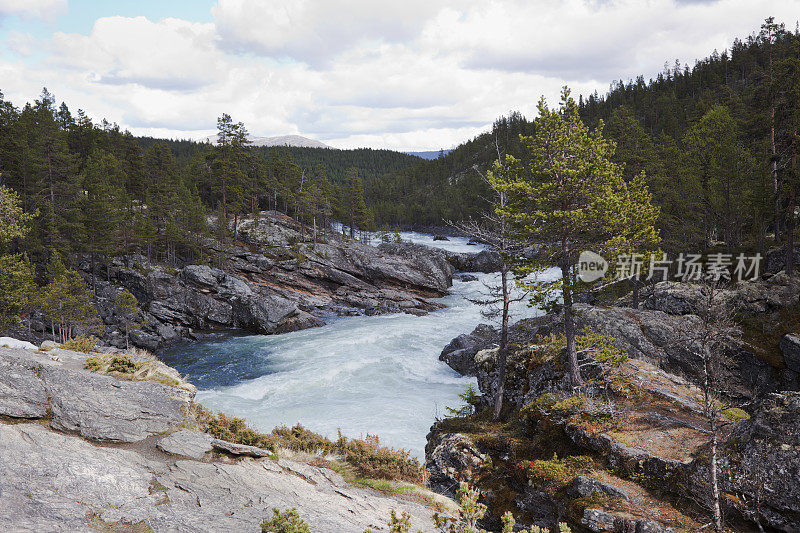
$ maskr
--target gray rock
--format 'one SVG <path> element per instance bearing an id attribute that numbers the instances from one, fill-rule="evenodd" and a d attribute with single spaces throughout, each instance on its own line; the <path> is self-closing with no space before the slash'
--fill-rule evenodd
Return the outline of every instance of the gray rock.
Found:
<path id="1" fill-rule="evenodd" d="M 214 449 L 230 453 L 230 454 L 254 457 L 268 457 L 274 454 L 274 452 L 253 446 L 238 444 L 214 438 L 211 442 L 211 445 Z"/>
<path id="2" fill-rule="evenodd" d="M 692 314 L 680 316 L 669 315 L 661 311 L 642 310 L 614 307 L 607 308 L 579 304 L 575 306 L 576 322 L 579 328 L 591 327 L 596 333 L 612 337 L 616 346 L 620 349 L 626 351 L 631 358 L 640 359 L 697 383 L 702 382 L 703 370 L 702 360 L 693 344 L 693 339 L 699 338 L 702 325 L 699 317 Z M 732 330 L 727 354 L 733 364 L 723 369 L 725 380 L 729 386 L 727 391 L 732 398 L 748 400 L 766 391 L 776 390 L 778 384 L 770 367 L 746 348 L 737 338 L 736 332 Z"/>
<path id="3" fill-rule="evenodd" d="M 42 371 L 39 363 L 30 356 L 16 356 L 20 351 L 0 348 L 0 415 L 18 418 L 39 418 L 45 416 L 49 407 L 47 395 L 42 381 L 38 374 Z"/>
<path id="4" fill-rule="evenodd" d="M 734 451 L 720 469 L 724 472 L 732 472 L 731 476 L 724 476 L 721 487 L 724 491 L 745 496 L 746 501 L 755 501 L 757 487 L 762 486 L 760 493 L 760 516 L 762 523 L 781 531 L 800 531 L 800 393 L 795 392 L 769 394 L 750 419 L 739 424 L 730 435 L 726 448 Z M 699 462 L 695 465 L 697 478 L 702 479 L 708 471 L 702 469 L 703 463 Z M 738 508 L 739 512 L 747 515 L 753 510 Z M 701 481 L 695 486 L 701 491 L 704 486 Z"/>
<path id="5" fill-rule="evenodd" d="M 585 476 L 577 476 L 567 489 L 568 494 L 574 499 L 590 496 L 594 494 L 605 494 L 614 498 L 620 498 L 626 500 L 630 499 L 627 492 L 622 489 L 596 479 Z"/>
<path id="6" fill-rule="evenodd" d="M 41 378 L 45 388 L 51 399 L 52 417 L 52 428 L 75 432 L 86 438 L 124 442 L 135 442 L 156 434 L 164 432 L 181 423 L 184 418 L 183 411 L 194 396 L 192 392 L 177 389 L 158 383 L 143 381 L 121 381 L 111 376 L 73 369 L 46 366 L 41 369 Z"/>
<path id="7" fill-rule="evenodd" d="M 0 421 L 0 463 L 3 494 L 0 516 L 4 531 L 54 531 L 87 532 L 121 527 L 162 532 L 258 531 L 260 522 L 272 515 L 272 508 L 286 509 L 294 507 L 314 531 L 356 533 L 385 524 L 391 509 L 410 514 L 414 526 L 426 531 L 435 530 L 428 507 L 347 485 L 339 475 L 332 471 L 282 460 L 285 470 L 269 459 L 243 459 L 234 463 L 168 459 L 131 449 L 92 444 L 78 437 L 56 433 L 36 424 L 4 424 Z"/>
<path id="8" fill-rule="evenodd" d="M 583 518 L 581 522 L 588 530 L 596 533 L 609 532 L 615 531 L 615 518 L 611 513 L 596 509 L 588 508 L 584 510 Z"/>
<path id="9" fill-rule="evenodd" d="M 446 256 L 455 269 L 462 272 L 481 272 L 486 273 L 497 272 L 501 269 L 502 261 L 501 257 L 498 252 L 491 250 L 484 250 L 477 253 L 448 253 Z"/>
<path id="10" fill-rule="evenodd" d="M 180 430 L 163 438 L 158 442 L 157 447 L 163 451 L 174 455 L 178 455 L 195 459 L 202 459 L 206 453 L 212 451 L 214 438 L 204 432 L 193 430 Z"/>
<path id="11" fill-rule="evenodd" d="M 800 372 L 800 335 L 792 334 L 788 334 L 781 338 L 780 344 L 780 348 L 783 354 L 784 360 L 788 369 L 794 372 Z"/>
<path id="12" fill-rule="evenodd" d="M 17 349 L 38 350 L 38 348 L 36 345 L 26 341 L 20 340 L 10 337 L 0 337 L 0 347 L 4 347 Z"/>
<path id="13" fill-rule="evenodd" d="M 486 339 L 470 334 L 462 334 L 455 338 L 444 348 L 439 357 L 439 360 L 444 362 L 454 370 L 464 376 L 471 375 L 475 375 L 477 371 L 475 359 L 475 354 L 486 345 Z"/>
<path id="14" fill-rule="evenodd" d="M 214 287 L 218 283 L 220 271 L 217 269 L 213 269 L 205 265 L 189 265 L 183 268 L 183 275 L 186 280 L 195 284 L 208 287 Z"/>
<path id="15" fill-rule="evenodd" d="M 448 434 L 438 438 L 434 438 L 429 435 L 428 442 L 426 446 L 426 464 L 429 471 L 428 486 L 436 492 L 454 497 L 462 481 L 469 481 L 473 470 L 479 468 L 485 463 L 487 456 L 479 451 L 475 445 L 467 436 L 460 434 Z"/>

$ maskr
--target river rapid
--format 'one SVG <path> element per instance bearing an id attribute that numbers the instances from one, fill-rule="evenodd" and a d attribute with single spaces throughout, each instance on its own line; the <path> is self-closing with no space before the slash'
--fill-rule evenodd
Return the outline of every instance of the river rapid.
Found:
<path id="1" fill-rule="evenodd" d="M 439 300 L 446 308 L 422 317 L 400 314 L 338 318 L 322 327 L 278 335 L 239 335 L 221 334 L 204 341 L 177 345 L 159 353 L 159 359 L 176 368 L 198 387 L 197 401 L 209 408 L 243 418 L 260 431 L 269 432 L 275 426 L 300 424 L 335 440 L 338 429 L 347 436 L 379 435 L 382 443 L 410 450 L 414 456 L 423 459 L 427 433 L 435 418 L 445 416 L 448 406 L 457 407 L 463 404 L 458 395 L 475 382 L 474 378 L 462 377 L 437 359 L 441 350 L 456 335 L 470 332 L 479 322 L 488 322 L 481 315 L 481 307 L 469 301 L 486 293 L 485 282 L 490 284 L 499 277 L 495 274 L 476 274 L 478 280 L 465 282 L 455 279 L 449 295 Z M 403 231 L 402 239 L 458 252 L 478 252 L 480 247 L 468 245 L 466 238 L 450 237 L 450 241 L 434 241 L 431 235 Z M 520 303 L 515 306 L 512 320 L 537 315 L 538 311 Z"/>

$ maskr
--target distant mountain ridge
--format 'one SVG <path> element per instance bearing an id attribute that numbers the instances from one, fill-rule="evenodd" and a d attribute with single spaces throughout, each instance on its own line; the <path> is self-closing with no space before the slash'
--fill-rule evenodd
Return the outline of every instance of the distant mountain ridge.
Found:
<path id="1" fill-rule="evenodd" d="M 250 136 L 251 145 L 257 147 L 288 146 L 312 148 L 321 148 L 334 149 L 334 148 L 320 141 L 298 135 L 281 135 L 279 136 L 262 137 L 256 136 Z M 215 144 L 217 139 L 216 135 L 212 135 L 201 140 L 201 141 Z"/>

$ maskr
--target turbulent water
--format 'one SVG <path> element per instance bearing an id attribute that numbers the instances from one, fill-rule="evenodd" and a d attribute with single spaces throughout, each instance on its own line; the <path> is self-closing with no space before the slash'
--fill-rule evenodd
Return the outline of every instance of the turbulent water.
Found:
<path id="1" fill-rule="evenodd" d="M 475 379 L 462 377 L 437 359 L 441 350 L 453 337 L 472 330 L 482 320 L 480 308 L 468 300 L 486 292 L 484 282 L 491 283 L 494 274 L 478 274 L 478 281 L 455 281 L 450 295 L 439 300 L 448 307 L 423 317 L 402 314 L 340 318 L 323 327 L 279 335 L 222 336 L 206 341 L 176 346 L 160 354 L 161 359 L 178 369 L 199 387 L 198 401 L 211 409 L 246 418 L 251 425 L 265 432 L 276 426 L 299 424 L 335 439 L 338 428 L 347 436 L 379 435 L 383 443 L 408 449 L 417 457 L 424 457 L 425 436 L 435 418 L 445 415 L 447 406 L 456 407 L 462 403 L 458 397 Z M 430 235 L 407 232 L 401 235 L 404 239 L 457 251 L 476 251 L 476 246 L 466 245 L 466 239 L 451 237 L 451 241 L 434 241 Z M 536 311 L 520 303 L 514 318 L 534 315 Z"/>

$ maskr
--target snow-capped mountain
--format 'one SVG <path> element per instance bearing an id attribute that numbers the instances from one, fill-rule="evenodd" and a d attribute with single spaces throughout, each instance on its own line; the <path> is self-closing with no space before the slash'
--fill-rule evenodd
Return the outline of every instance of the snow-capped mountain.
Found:
<path id="1" fill-rule="evenodd" d="M 251 146 L 289 146 L 319 148 L 327 148 L 332 149 L 333 147 L 319 141 L 298 135 L 280 135 L 282 136 L 260 137 L 250 136 Z M 209 142 L 215 145 L 217 139 L 216 134 L 203 139 L 200 141 Z"/>

